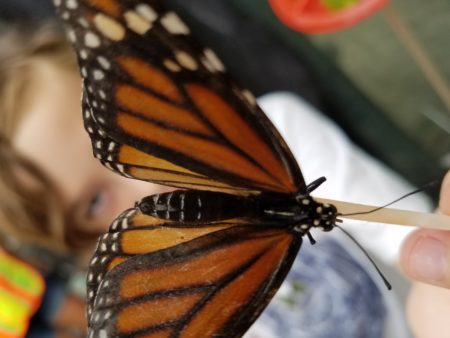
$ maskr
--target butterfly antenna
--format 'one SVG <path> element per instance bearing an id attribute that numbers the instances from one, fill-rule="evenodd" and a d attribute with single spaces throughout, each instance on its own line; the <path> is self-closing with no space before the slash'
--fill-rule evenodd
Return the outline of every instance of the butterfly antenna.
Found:
<path id="1" fill-rule="evenodd" d="M 384 205 L 367 211 L 354 213 L 343 214 L 339 214 L 339 216 L 344 216 L 342 217 L 360 215 L 372 213 L 392 205 L 403 199 L 420 192 L 422 192 L 428 189 L 436 186 L 439 182 L 440 181 L 436 180 L 429 183 L 428 183 L 421 187 L 402 196 Z"/>
<path id="2" fill-rule="evenodd" d="M 348 238 L 356 244 L 365 255 L 374 267 L 377 272 L 383 281 L 387 289 L 390 290 L 392 289 L 392 286 L 379 268 L 375 262 L 369 254 L 357 240 L 347 231 L 343 228 L 337 224 L 335 224 L 335 227 L 339 228 Z"/>

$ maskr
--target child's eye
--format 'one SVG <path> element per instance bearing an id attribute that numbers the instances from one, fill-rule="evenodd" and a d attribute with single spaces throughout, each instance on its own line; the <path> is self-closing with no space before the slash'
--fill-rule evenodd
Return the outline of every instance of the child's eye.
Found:
<path id="1" fill-rule="evenodd" d="M 101 191 L 97 191 L 91 198 L 88 203 L 86 214 L 87 219 L 94 219 L 100 217 L 105 207 L 106 201 L 106 199 L 105 192 Z"/>

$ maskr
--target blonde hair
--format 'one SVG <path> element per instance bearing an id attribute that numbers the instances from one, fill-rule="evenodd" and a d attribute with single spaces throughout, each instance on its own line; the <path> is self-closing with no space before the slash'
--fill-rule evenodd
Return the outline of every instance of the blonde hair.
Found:
<path id="1" fill-rule="evenodd" d="M 71 240 L 68 224 L 64 217 L 56 191 L 47 177 L 34 165 L 15 151 L 11 145 L 11 140 L 24 114 L 24 108 L 30 98 L 35 81 L 36 69 L 41 61 L 45 61 L 63 69 L 76 71 L 76 63 L 73 51 L 63 35 L 61 27 L 52 23 L 29 28 L 20 27 L 9 27 L 0 34 L 0 167 L 0 237 L 11 238 L 24 242 L 32 243 L 52 249 L 63 250 L 77 245 L 76 241 Z M 30 178 L 37 183 L 31 192 L 23 183 L 23 177 Z"/>

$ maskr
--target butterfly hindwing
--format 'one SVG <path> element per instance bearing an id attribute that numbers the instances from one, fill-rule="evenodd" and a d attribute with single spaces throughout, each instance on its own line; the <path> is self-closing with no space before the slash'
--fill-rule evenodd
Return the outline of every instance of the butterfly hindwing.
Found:
<path id="1" fill-rule="evenodd" d="M 173 12 L 165 8 L 162 1 L 152 1 L 78 0 L 76 8 L 69 8 L 68 4 L 61 4 L 59 11 L 69 26 L 69 37 L 75 45 L 83 78 L 85 101 L 93 121 L 109 135 L 120 147 L 130 147 L 150 155 L 152 164 L 158 162 L 157 167 L 163 166 L 163 171 L 145 170 L 135 153 L 129 154 L 126 171 L 131 175 L 141 179 L 209 190 L 213 185 L 218 190 L 242 192 L 242 190 L 293 193 L 306 189 L 298 166 L 288 148 L 269 120 L 262 112 L 249 92 L 241 88 L 230 79 L 218 57 L 209 49 L 201 47 L 192 37 L 189 27 Z M 120 162 L 117 150 L 102 157 L 103 162 Z M 199 178 L 186 183 L 186 172 Z M 169 172 L 166 179 L 163 172 Z"/>
<path id="2" fill-rule="evenodd" d="M 109 263 L 118 257 L 124 261 L 101 273 L 102 278 L 95 295 L 89 320 L 92 337 L 201 337 L 240 337 L 265 307 L 286 275 L 301 244 L 301 239 L 287 229 L 263 224 L 248 224 L 246 220 L 233 220 L 208 224 L 167 223 L 136 211 L 129 211 L 115 223 L 116 230 L 112 230 L 100 240 L 96 257 L 101 260 L 98 250 L 109 251 L 115 255 L 108 258 Z M 98 265 L 92 264 L 90 272 L 95 281 L 99 272 Z M 133 252 L 125 253 L 126 248 L 132 248 Z M 148 232 L 142 239 L 143 230 Z"/>
<path id="3" fill-rule="evenodd" d="M 87 278 L 88 310 L 88 319 L 92 313 L 93 303 L 100 283 L 107 272 L 117 265 L 134 256 L 168 248 L 181 243 L 190 241 L 192 239 L 233 226 L 244 221 L 223 222 L 219 222 L 212 224 L 203 224 L 174 222 L 143 214 L 136 209 L 128 209 L 115 219 L 111 225 L 108 232 L 100 237 L 97 246 L 95 253 L 91 261 Z"/>

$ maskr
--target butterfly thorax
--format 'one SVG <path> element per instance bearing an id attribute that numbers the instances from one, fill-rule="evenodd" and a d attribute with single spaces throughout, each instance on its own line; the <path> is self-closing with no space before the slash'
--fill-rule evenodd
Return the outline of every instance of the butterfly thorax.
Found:
<path id="1" fill-rule="evenodd" d="M 262 193 L 255 196 L 240 196 L 217 192 L 194 190 L 180 190 L 171 192 L 144 197 L 137 205 L 141 212 L 148 215 L 166 220 L 189 223 L 206 223 L 237 218 L 249 218 L 256 224 L 268 224 L 285 227 L 289 227 L 298 232 L 307 233 L 311 227 L 316 227 L 324 231 L 332 230 L 336 220 L 337 212 L 334 206 L 317 202 L 310 195 L 295 195 Z"/>

